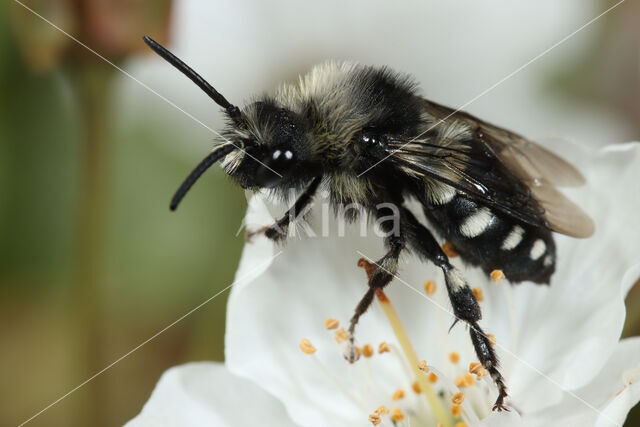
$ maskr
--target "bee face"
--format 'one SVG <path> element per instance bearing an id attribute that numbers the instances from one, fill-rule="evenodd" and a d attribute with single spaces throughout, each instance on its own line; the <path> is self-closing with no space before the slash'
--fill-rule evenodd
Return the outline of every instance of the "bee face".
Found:
<path id="1" fill-rule="evenodd" d="M 250 104 L 242 111 L 242 122 L 232 122 L 224 133 L 226 137 L 243 150 L 236 150 L 227 155 L 222 164 L 228 174 L 243 188 L 269 188 L 293 185 L 301 178 L 301 172 L 308 170 L 313 162 L 312 149 L 313 140 L 308 122 L 299 114 L 279 106 L 274 101 L 266 99 Z M 308 173 L 302 173 L 303 178 Z"/>

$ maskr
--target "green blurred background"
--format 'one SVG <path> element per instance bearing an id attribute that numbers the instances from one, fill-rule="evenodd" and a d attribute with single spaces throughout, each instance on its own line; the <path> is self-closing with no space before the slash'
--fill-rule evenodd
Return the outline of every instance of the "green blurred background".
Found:
<path id="1" fill-rule="evenodd" d="M 0 6 L 0 383 L 0 425 L 18 425 L 131 350 L 231 283 L 244 240 L 238 232 L 246 205 L 244 195 L 216 168 L 204 176 L 177 213 L 169 213 L 168 201 L 177 185 L 209 148 L 213 134 L 71 40 L 12 0 Z M 341 2 L 327 2 L 325 26 L 297 42 L 290 34 L 306 24 L 286 30 L 296 17 L 292 2 L 278 1 L 267 7 L 261 2 L 218 2 L 124 1 L 32 0 L 25 3 L 142 81 L 157 74 L 149 70 L 164 68 L 164 77 L 149 85 L 208 123 L 212 128 L 221 125 L 217 108 L 195 90 L 179 96 L 191 84 L 149 55 L 139 37 L 146 33 L 171 46 L 174 40 L 187 53 L 194 42 L 211 52 L 200 68 L 206 76 L 240 74 L 225 93 L 232 101 L 271 87 L 280 79 L 289 79 L 321 58 L 347 57 L 375 63 L 403 61 L 389 35 L 379 35 L 380 54 L 370 36 L 358 34 L 352 51 L 345 35 L 325 44 L 322 31 L 330 32 L 361 15 L 358 10 L 342 10 Z M 578 137 L 597 135 L 588 144 L 640 139 L 639 6 L 629 2 L 625 10 L 605 16 L 573 52 L 529 71 L 526 78 L 536 82 L 537 109 L 589 110 L 577 119 L 559 120 L 548 127 Z M 121 424 L 138 413 L 163 370 L 190 360 L 222 360 L 226 291 L 30 422 L 29 425 L 109 426 Z M 542 17 L 577 16 L 557 25 L 560 37 L 614 3 L 593 1 L 570 5 L 581 13 L 548 4 Z M 506 73 L 496 72 L 468 93 L 445 85 L 428 87 L 430 93 L 456 93 L 443 101 L 457 106 Z M 628 298 L 627 336 L 640 334 L 640 292 L 637 285 Z M 470 111 L 502 119 L 494 104 L 518 90 L 506 84 L 504 95 L 498 93 Z M 193 13 L 200 8 L 207 23 L 197 40 L 189 39 Z M 366 15 L 382 24 L 394 16 L 372 3 Z M 523 114 L 507 118 L 515 126 L 535 126 Z M 424 64 L 409 62 L 395 66 L 419 74 Z M 524 48 L 521 63 L 541 50 L 537 45 Z M 215 68 L 218 44 L 234 57 L 222 55 Z M 438 29 L 420 28 L 425 37 L 436 37 Z M 437 74 L 418 75 L 420 81 L 437 81 Z M 539 43 L 543 48 L 560 39 L 556 35 Z M 375 23 L 360 19 L 363 28 L 381 28 Z M 223 18 L 214 13 L 216 5 L 230 13 Z M 599 130 L 579 134 L 587 122 Z M 425 11 L 439 20 L 436 6 Z M 260 34 L 252 23 L 271 30 Z M 525 19 L 529 11 L 511 11 Z M 520 101 L 527 114 L 534 108 Z M 640 422 L 637 412 L 628 425 Z M 489 2 L 498 10 L 505 11 L 499 3 Z M 506 61 L 505 71 L 516 68 Z M 495 38 L 498 47 L 505 36 Z"/>

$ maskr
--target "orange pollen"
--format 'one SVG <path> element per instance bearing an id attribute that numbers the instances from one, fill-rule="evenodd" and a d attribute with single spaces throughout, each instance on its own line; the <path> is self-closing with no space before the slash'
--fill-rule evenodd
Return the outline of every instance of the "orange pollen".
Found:
<path id="1" fill-rule="evenodd" d="M 426 294 L 429 296 L 433 295 L 435 292 L 437 287 L 435 281 L 429 280 L 425 282 L 424 287 Z"/>
<path id="2" fill-rule="evenodd" d="M 456 364 L 459 362 L 460 358 L 459 354 L 456 352 L 451 352 L 449 355 L 449 359 L 451 363 Z"/>
<path id="3" fill-rule="evenodd" d="M 398 422 L 403 421 L 405 417 L 404 413 L 398 408 L 394 408 L 391 413 L 391 417 L 393 421 Z"/>
<path id="4" fill-rule="evenodd" d="M 505 276 L 502 270 L 493 270 L 490 274 L 491 277 L 496 284 L 501 280 L 499 279 L 505 278 Z"/>
<path id="5" fill-rule="evenodd" d="M 442 244 L 442 249 L 445 254 L 450 258 L 458 257 L 458 253 L 454 245 L 450 242 L 446 242 Z"/>
<path id="6" fill-rule="evenodd" d="M 477 287 L 472 289 L 473 294 L 477 301 L 480 302 L 484 301 L 483 293 L 481 288 L 480 288 Z"/>
<path id="7" fill-rule="evenodd" d="M 459 422 L 455 424 L 455 427 L 467 427 L 469 426 L 465 423 L 463 422 Z"/>
<path id="8" fill-rule="evenodd" d="M 389 414 L 389 410 L 383 405 L 376 409 L 375 413 L 381 415 L 385 415 Z"/>
<path id="9" fill-rule="evenodd" d="M 301 350 L 304 354 L 310 355 L 315 353 L 316 349 L 308 339 L 304 338 L 305 339 L 302 339 L 299 346 Z"/>
<path id="10" fill-rule="evenodd" d="M 459 405 L 455 405 L 455 404 L 451 406 L 451 414 L 456 418 L 460 416 L 462 411 L 462 407 Z"/>
<path id="11" fill-rule="evenodd" d="M 390 411 L 383 405 L 381 405 L 375 412 L 381 415 L 385 415 L 389 414 Z"/>
<path id="12" fill-rule="evenodd" d="M 420 394 L 422 390 L 421 389 L 417 381 L 412 383 L 412 387 L 413 391 L 417 394 Z"/>
<path id="13" fill-rule="evenodd" d="M 495 336 L 492 334 L 487 334 L 486 337 L 487 337 L 489 341 L 492 346 L 495 346 L 497 341 L 496 340 Z"/>
<path id="14" fill-rule="evenodd" d="M 331 330 L 336 329 L 339 327 L 339 321 L 335 319 L 330 318 L 325 320 L 324 325 L 327 330 Z"/>
<path id="15" fill-rule="evenodd" d="M 469 366 L 469 372 L 475 374 L 477 374 L 480 370 L 482 367 L 482 365 L 480 363 L 476 362 L 471 362 Z"/>
<path id="16" fill-rule="evenodd" d="M 430 372 L 426 361 L 424 360 L 423 360 L 419 362 L 418 367 L 420 370 L 426 373 Z"/>
<path id="17" fill-rule="evenodd" d="M 374 352 L 374 350 L 372 346 L 368 344 L 365 344 L 361 349 L 362 355 L 367 358 L 369 358 L 373 356 Z"/>
<path id="18" fill-rule="evenodd" d="M 369 420 L 372 424 L 372 425 L 376 426 L 380 424 L 382 420 L 381 419 L 380 415 L 379 415 L 375 413 L 369 415 Z"/>
<path id="19" fill-rule="evenodd" d="M 400 389 L 399 389 L 393 394 L 392 399 L 394 401 L 396 401 L 401 399 L 405 397 L 405 393 L 404 390 Z"/>
<path id="20" fill-rule="evenodd" d="M 477 380 L 481 380 L 484 377 L 489 375 L 489 373 L 486 369 L 482 368 L 476 373 L 476 376 Z"/>
<path id="21" fill-rule="evenodd" d="M 475 381 L 474 380 L 473 375 L 469 373 L 465 373 L 457 378 L 456 381 L 456 386 L 460 387 L 464 387 L 468 388 L 473 386 Z"/>
<path id="22" fill-rule="evenodd" d="M 381 354 L 386 352 L 390 352 L 390 349 L 387 343 L 383 341 L 383 342 L 380 343 L 378 349 L 378 353 Z"/>
<path id="23" fill-rule="evenodd" d="M 334 336 L 337 343 L 339 344 L 347 340 L 349 336 L 348 332 L 343 328 L 341 328 L 335 332 Z"/>
<path id="24" fill-rule="evenodd" d="M 436 383 L 438 381 L 438 377 L 435 373 L 431 372 L 429 375 L 428 379 L 430 383 Z"/>
<path id="25" fill-rule="evenodd" d="M 452 396 L 451 401 L 454 405 L 460 405 L 464 402 L 465 398 L 465 397 L 464 393 L 460 392 L 459 392 L 457 393 L 456 393 Z"/>

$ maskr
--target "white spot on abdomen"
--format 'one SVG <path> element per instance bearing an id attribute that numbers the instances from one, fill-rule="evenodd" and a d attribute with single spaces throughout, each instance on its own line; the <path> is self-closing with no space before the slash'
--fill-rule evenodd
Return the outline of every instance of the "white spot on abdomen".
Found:
<path id="1" fill-rule="evenodd" d="M 548 267 L 552 265 L 553 263 L 553 258 L 551 255 L 547 255 L 544 259 L 543 261 L 543 265 L 546 267 Z"/>
<path id="2" fill-rule="evenodd" d="M 544 241 L 540 239 L 537 239 L 533 244 L 533 245 L 530 252 L 530 257 L 532 260 L 536 260 L 540 258 L 546 251 L 546 245 Z"/>
<path id="3" fill-rule="evenodd" d="M 504 240 L 501 247 L 502 250 L 511 250 L 515 248 L 519 245 L 523 238 L 524 232 L 525 230 L 521 226 L 517 225 L 512 228 L 512 229 Z"/>
<path id="4" fill-rule="evenodd" d="M 473 238 L 478 236 L 484 232 L 493 218 L 493 215 L 489 209 L 485 207 L 482 207 L 467 217 L 462 223 L 459 228 L 461 234 L 469 238 Z"/>

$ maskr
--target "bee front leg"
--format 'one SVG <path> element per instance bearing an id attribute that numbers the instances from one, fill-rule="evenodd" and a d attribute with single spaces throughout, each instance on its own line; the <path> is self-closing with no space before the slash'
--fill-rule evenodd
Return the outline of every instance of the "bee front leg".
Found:
<path id="1" fill-rule="evenodd" d="M 298 218 L 303 217 L 310 207 L 314 195 L 321 181 L 321 177 L 315 177 L 298 198 L 292 207 L 279 219 L 274 223 L 256 230 L 248 230 L 245 234 L 245 241 L 250 242 L 255 235 L 262 234 L 274 241 L 281 241 L 285 239 L 287 235 L 289 225 Z"/>
<path id="2" fill-rule="evenodd" d="M 470 337 L 476 353 L 483 367 L 489 372 L 499 391 L 498 397 L 493 407 L 496 411 L 509 410 L 504 404 L 504 400 L 507 396 L 507 389 L 504 379 L 499 371 L 499 361 L 489 338 L 477 323 L 481 318 L 481 313 L 479 305 L 471 289 L 460 271 L 451 265 L 448 258 L 429 230 L 421 224 L 417 220 L 410 211 L 404 209 L 402 213 L 404 226 L 408 231 L 408 243 L 416 253 L 432 262 L 443 270 L 449 298 L 452 305 L 455 317 L 454 326 L 460 319 L 469 325 Z"/>
<path id="3" fill-rule="evenodd" d="M 369 288 L 358 304 L 350 321 L 349 331 L 349 346 L 346 357 L 352 363 L 356 360 L 357 356 L 355 350 L 354 339 L 355 341 L 355 328 L 361 316 L 365 313 L 372 303 L 375 295 L 375 291 L 383 288 L 391 282 L 398 270 L 398 262 L 400 254 L 405 247 L 405 237 L 400 227 L 396 234 L 393 234 L 393 228 L 385 229 L 386 226 L 382 222 L 381 226 L 387 235 L 385 239 L 385 245 L 389 250 L 384 256 L 374 263 L 369 262 L 363 258 L 358 261 L 358 266 L 363 267 L 367 274 Z M 378 217 L 384 217 L 388 218 L 396 214 L 391 209 L 383 208 L 377 212 Z M 400 221 L 399 215 L 396 220 Z"/>

